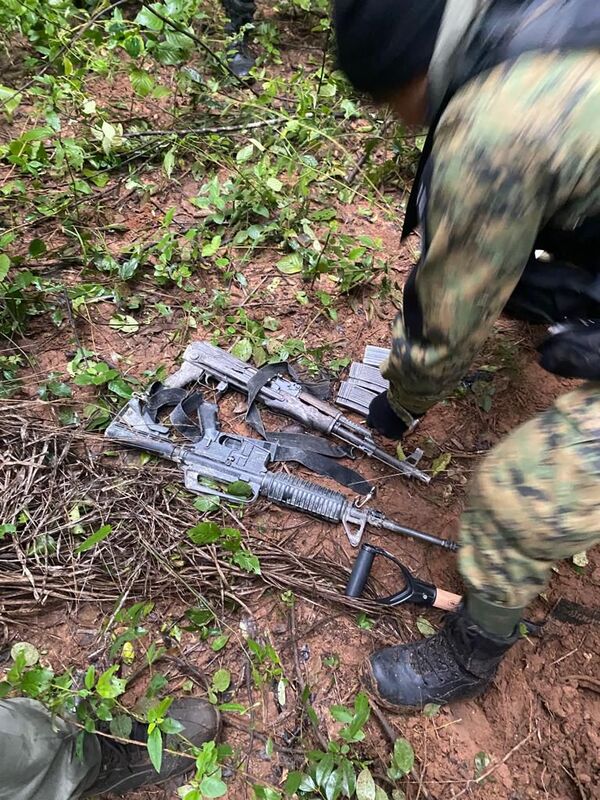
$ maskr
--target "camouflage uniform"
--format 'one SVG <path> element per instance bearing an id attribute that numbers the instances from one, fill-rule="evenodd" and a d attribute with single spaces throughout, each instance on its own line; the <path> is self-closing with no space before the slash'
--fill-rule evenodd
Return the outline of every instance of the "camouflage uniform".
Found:
<path id="1" fill-rule="evenodd" d="M 394 320 L 392 354 L 382 371 L 391 383 L 389 399 L 396 412 L 408 421 L 451 393 L 470 366 L 519 281 L 541 230 L 548 225 L 570 230 L 584 219 L 600 214 L 600 53 L 587 51 L 570 54 L 529 54 L 473 78 L 452 98 L 436 131 L 424 215 L 424 257 L 406 287 L 404 314 Z M 583 389 L 560 399 L 553 408 L 512 434 L 483 464 L 464 517 L 461 568 L 466 582 L 493 602 L 522 607 L 541 590 L 553 560 L 573 554 L 600 540 L 600 384 L 589 384 Z"/>

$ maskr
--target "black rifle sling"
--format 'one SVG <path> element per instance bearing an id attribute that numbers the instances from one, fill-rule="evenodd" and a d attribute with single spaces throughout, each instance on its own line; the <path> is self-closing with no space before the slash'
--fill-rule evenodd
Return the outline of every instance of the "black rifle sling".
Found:
<path id="1" fill-rule="evenodd" d="M 335 459 L 348 455 L 343 448 L 331 445 L 319 437 L 302 434 L 268 433 L 264 431 L 257 430 L 271 446 L 271 458 L 274 463 L 294 462 L 299 463 L 318 474 L 328 477 L 359 494 L 368 495 L 373 487 L 357 472 L 339 463 Z M 199 410 L 204 401 L 202 394 L 196 391 L 189 394 L 180 389 L 157 389 L 146 402 L 146 409 L 152 421 L 156 423 L 160 409 L 175 405 L 170 415 L 170 420 L 173 426 L 180 434 L 193 443 L 200 441 L 204 435 L 199 415 Z"/>
<path id="2" fill-rule="evenodd" d="M 275 377 L 289 370 L 289 365 L 284 362 L 262 366 L 248 383 L 248 398 L 246 420 L 250 427 L 267 441 L 279 444 L 275 461 L 294 461 L 300 463 L 316 473 L 334 479 L 337 483 L 363 495 L 369 494 L 374 487 L 357 471 L 337 463 L 334 459 L 352 456 L 346 448 L 331 444 L 321 437 L 303 433 L 267 432 L 264 425 L 256 400 L 261 390 Z"/>
<path id="3" fill-rule="evenodd" d="M 180 403 L 174 408 L 170 415 L 170 420 L 172 424 L 179 433 L 186 438 L 195 443 L 202 439 L 203 433 L 198 412 L 200 407 L 204 401 L 203 396 L 200 392 L 195 391 L 182 399 Z M 197 415 L 195 419 L 191 416 L 193 414 Z"/>
<path id="4" fill-rule="evenodd" d="M 170 388 L 165 388 L 159 383 L 155 383 L 150 388 L 147 398 L 142 407 L 143 415 L 147 416 L 153 423 L 157 423 L 160 410 L 168 406 L 176 406 L 186 397 L 187 393 L 186 389 Z"/>

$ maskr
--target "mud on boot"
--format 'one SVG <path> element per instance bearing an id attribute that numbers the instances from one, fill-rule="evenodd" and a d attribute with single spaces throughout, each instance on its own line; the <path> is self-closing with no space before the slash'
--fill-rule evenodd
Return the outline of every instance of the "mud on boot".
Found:
<path id="1" fill-rule="evenodd" d="M 367 663 L 364 677 L 368 687 L 376 699 L 385 705 L 394 707 L 398 711 L 419 709 L 429 703 L 444 704 L 476 697 L 488 688 L 504 655 L 519 638 L 518 628 L 508 637 L 495 636 L 483 630 L 462 610 L 447 617 L 444 628 L 434 636 L 408 644 L 383 649 L 374 653 Z"/>
<path id="2" fill-rule="evenodd" d="M 177 735 L 170 735 L 166 737 L 161 770 L 157 773 L 150 761 L 146 747 L 132 744 L 124 744 L 106 737 L 98 737 L 101 748 L 102 761 L 99 774 L 94 783 L 83 796 L 90 797 L 110 792 L 120 796 L 142 786 L 158 785 L 176 777 L 183 775 L 193 769 L 194 763 L 191 759 L 170 754 L 165 749 L 181 750 L 182 739 Z M 174 701 L 169 710 L 169 717 L 179 722 L 183 727 L 180 734 L 195 746 L 200 747 L 203 743 L 217 738 L 220 727 L 220 719 L 218 711 L 208 702 L 199 698 L 187 698 Z M 146 743 L 147 738 L 147 726 L 140 723 L 134 723 L 130 739 Z"/>

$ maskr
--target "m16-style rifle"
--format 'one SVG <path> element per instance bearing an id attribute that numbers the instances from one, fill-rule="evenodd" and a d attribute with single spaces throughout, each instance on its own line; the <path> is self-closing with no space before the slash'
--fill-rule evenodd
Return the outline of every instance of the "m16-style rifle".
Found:
<path id="1" fill-rule="evenodd" d="M 294 419 L 309 429 L 333 436 L 355 449 L 393 468 L 402 474 L 428 484 L 431 477 L 417 468 L 413 456 L 402 461 L 389 454 L 377 445 L 369 429 L 346 418 L 339 409 L 308 391 L 299 383 L 280 376 L 284 365 L 268 365 L 259 369 L 243 362 L 227 352 L 206 342 L 197 342 L 189 345 L 184 353 L 182 368 L 164 381 L 167 387 L 183 387 L 194 381 L 201 381 L 211 378 L 218 381 L 218 390 L 223 391 L 232 388 L 248 397 L 248 419 L 256 400 L 260 400 L 269 410 Z M 261 426 L 253 426 L 262 433 Z"/>
<path id="2" fill-rule="evenodd" d="M 268 470 L 269 465 L 281 461 L 280 444 L 223 432 L 219 428 L 217 406 L 204 401 L 199 391 L 189 394 L 184 389 L 166 388 L 159 385 L 150 394 L 130 400 L 106 430 L 106 438 L 154 453 L 181 465 L 186 488 L 193 493 L 216 496 L 235 503 L 248 504 L 261 496 L 281 505 L 329 522 L 342 524 L 351 544 L 357 547 L 367 526 L 400 534 L 453 551 L 457 543 L 399 525 L 374 509 L 357 507 L 342 494 L 307 481 Z M 165 406 L 175 406 L 170 418 L 175 427 L 192 441 L 180 444 L 171 440 L 171 427 L 161 424 L 157 412 Z M 249 486 L 248 497 L 241 497 L 228 491 L 226 487 L 240 481 Z M 191 413 L 198 413 L 198 423 L 193 422 Z"/>

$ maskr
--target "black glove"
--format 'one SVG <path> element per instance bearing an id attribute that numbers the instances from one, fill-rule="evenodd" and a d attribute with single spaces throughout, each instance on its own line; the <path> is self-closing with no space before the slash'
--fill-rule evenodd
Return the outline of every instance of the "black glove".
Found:
<path id="1" fill-rule="evenodd" d="M 600 320 L 581 320 L 576 322 L 568 322 L 549 329 L 552 335 L 542 343 L 538 349 L 541 355 L 540 362 L 543 368 L 562 377 L 592 380 L 600 380 Z"/>
<path id="2" fill-rule="evenodd" d="M 411 423 L 400 418 L 392 408 L 387 397 L 387 391 L 384 391 L 371 402 L 367 419 L 367 425 L 386 437 L 393 440 L 400 440 L 416 421 L 416 417 Z"/>

